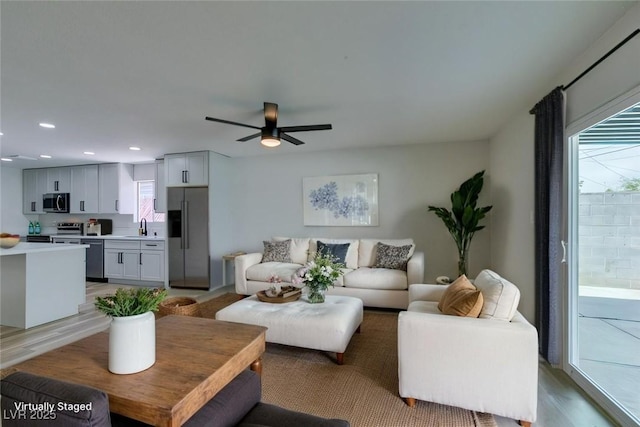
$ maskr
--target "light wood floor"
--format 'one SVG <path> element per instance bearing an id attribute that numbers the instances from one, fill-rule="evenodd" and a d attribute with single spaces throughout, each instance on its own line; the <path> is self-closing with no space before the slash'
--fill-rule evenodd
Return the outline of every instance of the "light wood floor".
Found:
<path id="1" fill-rule="evenodd" d="M 96 295 L 111 293 L 117 288 L 127 286 L 91 282 L 87 282 L 87 303 L 81 306 L 80 314 L 25 330 L 0 325 L 0 368 L 5 368 L 55 348 L 107 329 L 109 325 L 109 318 L 94 309 L 93 300 Z M 538 419 L 534 426 L 539 427 L 605 427 L 618 425 L 605 415 L 603 411 L 575 385 L 565 373 L 541 361 L 539 367 Z M 226 292 L 234 292 L 233 286 L 228 286 L 211 292 L 207 291 L 182 289 L 170 289 L 170 295 L 190 296 L 198 300 L 204 300 Z M 514 420 L 499 417 L 495 417 L 499 427 L 513 427 L 517 425 Z"/>

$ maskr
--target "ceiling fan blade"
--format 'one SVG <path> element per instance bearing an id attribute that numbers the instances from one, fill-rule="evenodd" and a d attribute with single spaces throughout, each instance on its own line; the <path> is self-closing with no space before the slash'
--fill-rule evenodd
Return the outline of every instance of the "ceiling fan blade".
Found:
<path id="1" fill-rule="evenodd" d="M 274 103 L 264 102 L 264 109 L 265 123 L 267 128 L 274 128 L 277 126 L 278 110 L 278 105 Z"/>
<path id="2" fill-rule="evenodd" d="M 261 127 L 235 122 L 211 117 L 205 117 L 206 120 L 223 123 L 228 124 L 245 127 L 256 129 L 261 129 Z"/>
<path id="3" fill-rule="evenodd" d="M 297 126 L 283 127 L 279 128 L 281 132 L 298 132 L 305 131 L 328 130 L 332 130 L 332 124 L 322 124 L 320 125 L 311 125 Z"/>
<path id="4" fill-rule="evenodd" d="M 304 142 L 289 135 L 287 135 L 281 132 L 280 135 L 281 139 L 283 139 L 295 145 L 300 145 L 304 144 Z"/>
<path id="5" fill-rule="evenodd" d="M 237 142 L 244 142 L 255 138 L 261 136 L 261 132 L 258 132 L 258 133 L 251 135 L 248 136 L 243 138 L 238 139 Z"/>

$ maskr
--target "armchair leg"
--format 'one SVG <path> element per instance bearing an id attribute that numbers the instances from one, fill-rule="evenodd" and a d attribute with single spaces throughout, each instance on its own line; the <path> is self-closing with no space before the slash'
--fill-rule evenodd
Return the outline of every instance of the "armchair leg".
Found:
<path id="1" fill-rule="evenodd" d="M 532 425 L 532 423 L 528 421 L 524 421 L 520 420 L 519 422 L 520 426 L 525 427 L 531 427 Z"/>
<path id="2" fill-rule="evenodd" d="M 403 399 L 407 405 L 407 406 L 411 407 L 415 407 L 416 401 L 416 399 L 414 398 L 406 397 L 408 398 L 403 398 Z"/>

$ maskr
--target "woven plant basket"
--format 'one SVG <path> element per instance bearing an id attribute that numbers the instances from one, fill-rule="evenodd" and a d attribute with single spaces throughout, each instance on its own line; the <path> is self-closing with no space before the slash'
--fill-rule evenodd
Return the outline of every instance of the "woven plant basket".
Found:
<path id="1" fill-rule="evenodd" d="M 196 316 L 200 316 L 200 312 L 199 305 L 195 299 L 187 297 L 171 297 L 162 301 L 159 306 L 159 313 L 163 315 L 175 315 Z"/>

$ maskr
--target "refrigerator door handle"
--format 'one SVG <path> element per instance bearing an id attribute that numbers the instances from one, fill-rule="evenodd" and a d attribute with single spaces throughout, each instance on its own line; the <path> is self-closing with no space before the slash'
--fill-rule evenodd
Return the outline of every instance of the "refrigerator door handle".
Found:
<path id="1" fill-rule="evenodd" d="M 181 226 L 180 245 L 180 249 L 184 249 L 185 247 L 185 221 L 186 217 L 185 212 L 185 201 L 183 200 L 180 202 L 181 206 Z"/>
<path id="2" fill-rule="evenodd" d="M 185 219 L 184 224 L 185 231 L 184 234 L 185 249 L 189 249 L 189 202 L 185 200 L 184 205 L 184 211 L 183 209 Z"/>

